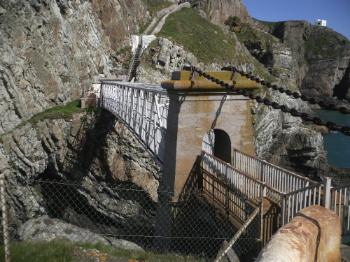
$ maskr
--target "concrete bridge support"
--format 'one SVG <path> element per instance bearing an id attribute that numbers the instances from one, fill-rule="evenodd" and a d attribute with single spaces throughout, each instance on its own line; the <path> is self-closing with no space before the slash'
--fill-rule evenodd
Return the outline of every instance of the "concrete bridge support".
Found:
<path id="1" fill-rule="evenodd" d="M 261 262 L 268 262 L 272 261 L 287 262 L 291 261 L 298 262 L 308 262 L 310 261 L 325 262 L 341 261 L 340 249 L 341 237 L 341 229 L 340 220 L 338 216 L 330 210 L 320 206 L 311 206 L 300 211 L 300 213 L 294 219 L 279 230 L 261 252 L 256 261 Z"/>
<path id="2" fill-rule="evenodd" d="M 248 153 L 254 154 L 252 122 L 251 108 L 250 101 L 241 96 L 233 95 L 229 95 L 222 93 L 183 93 L 175 92 L 169 92 L 170 101 L 167 122 L 167 132 L 165 138 L 165 149 L 163 182 L 162 184 L 166 190 L 175 191 L 174 200 L 175 202 L 183 190 L 196 158 L 202 150 L 203 139 L 211 129 L 215 135 L 221 132 L 221 141 L 217 141 L 222 147 L 226 143 L 230 142 L 229 148 L 233 146 Z M 221 152 L 217 155 L 226 161 L 228 160 L 225 152 Z M 217 152 L 221 148 L 216 148 Z M 226 135 L 226 139 L 222 140 Z"/>

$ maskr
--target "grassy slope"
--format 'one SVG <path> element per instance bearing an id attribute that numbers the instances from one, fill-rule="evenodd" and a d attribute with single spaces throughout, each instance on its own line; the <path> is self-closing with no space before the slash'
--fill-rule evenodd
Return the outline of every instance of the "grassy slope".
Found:
<path id="1" fill-rule="evenodd" d="M 350 48 L 350 42 L 347 38 L 335 31 L 327 27 L 323 27 L 312 25 L 308 31 L 305 35 L 305 42 L 303 43 L 305 46 L 305 59 L 308 61 L 315 59 L 333 59 L 338 57 L 342 55 L 343 51 Z M 260 23 L 264 25 L 272 32 L 278 27 L 289 21 L 273 22 L 264 21 L 256 20 Z"/>
<path id="2" fill-rule="evenodd" d="M 164 255 L 146 252 L 117 249 L 110 246 L 86 244 L 73 244 L 67 241 L 53 241 L 51 242 L 25 242 L 11 243 L 10 253 L 11 251 L 11 261 L 18 262 L 48 262 L 46 261 L 55 262 L 101 261 L 116 261 L 116 262 L 132 260 L 149 261 L 167 261 L 171 262 L 190 261 L 201 261 L 193 257 L 173 255 L 171 254 Z M 0 249 L 0 261 L 2 261 L 4 256 L 3 246 Z M 87 252 L 82 250 L 90 250 Z M 120 260 L 121 257 L 124 260 Z"/>
<path id="3" fill-rule="evenodd" d="M 266 49 L 270 46 L 271 46 L 275 43 L 278 43 L 279 41 L 277 38 L 270 34 L 268 34 L 254 28 L 247 24 L 243 24 L 241 25 L 241 29 L 238 33 L 237 31 L 236 34 L 239 40 L 244 43 L 255 42 L 260 42 L 262 47 Z"/>
<path id="4" fill-rule="evenodd" d="M 67 119 L 71 118 L 74 113 L 76 113 L 81 112 L 80 103 L 79 99 L 74 101 L 70 102 L 65 105 L 55 106 L 32 117 L 29 121 L 30 123 L 35 124 L 40 121 L 46 119 Z"/>
<path id="5" fill-rule="evenodd" d="M 231 60 L 236 59 L 234 39 L 228 35 L 225 35 L 221 29 L 218 26 L 214 25 L 207 20 L 201 17 L 195 10 L 186 8 L 169 16 L 163 28 L 158 35 L 169 39 L 184 46 L 188 50 L 192 52 L 201 62 L 222 62 L 226 60 Z"/>
<path id="6" fill-rule="evenodd" d="M 163 9 L 173 4 L 174 3 L 168 2 L 170 1 L 160 0 L 142 0 L 147 7 L 148 11 L 150 12 L 151 16 L 155 15 L 156 13 L 162 9 Z"/>
<path id="7" fill-rule="evenodd" d="M 28 123 L 35 125 L 40 121 L 47 119 L 68 119 L 72 118 L 73 114 L 81 112 L 83 112 L 81 108 L 80 107 L 80 100 L 77 100 L 70 102 L 65 105 L 56 106 L 48 109 L 35 115 L 31 118 L 28 120 L 21 123 L 11 131 L 8 132 L 0 135 L 0 142 L 2 142 L 3 138 L 7 135 L 12 133 L 16 128 L 18 128 L 22 127 Z"/>
<path id="8" fill-rule="evenodd" d="M 209 63 L 218 63 L 223 64 L 225 63 L 238 65 L 243 64 L 254 64 L 256 73 L 265 78 L 266 79 L 270 77 L 266 69 L 260 63 L 247 53 L 243 52 L 237 51 L 237 44 L 236 40 L 231 34 L 223 32 L 223 31 L 220 27 L 213 24 L 199 15 L 197 11 L 186 8 L 169 16 L 164 26 L 158 36 L 164 37 L 182 46 L 187 50 L 193 53 L 197 57 L 200 62 Z"/>
<path id="9" fill-rule="evenodd" d="M 350 49 L 350 43 L 345 37 L 338 33 L 328 28 L 313 26 L 311 32 L 308 36 L 305 42 L 305 57 L 307 60 L 318 59 L 333 59 L 343 55 L 345 49 Z"/>

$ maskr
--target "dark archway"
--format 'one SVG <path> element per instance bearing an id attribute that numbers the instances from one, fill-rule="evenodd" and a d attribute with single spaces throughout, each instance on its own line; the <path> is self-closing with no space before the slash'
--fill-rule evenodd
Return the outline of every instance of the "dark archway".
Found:
<path id="1" fill-rule="evenodd" d="M 214 129 L 215 138 L 213 154 L 218 158 L 226 162 L 231 163 L 231 141 L 229 136 L 225 131 L 218 129 Z"/>

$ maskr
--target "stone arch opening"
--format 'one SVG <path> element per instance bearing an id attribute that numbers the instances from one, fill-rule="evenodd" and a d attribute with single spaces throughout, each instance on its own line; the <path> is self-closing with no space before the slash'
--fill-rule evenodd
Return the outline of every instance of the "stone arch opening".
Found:
<path id="1" fill-rule="evenodd" d="M 215 138 L 213 152 L 214 156 L 226 162 L 231 163 L 231 141 L 229 135 L 224 131 L 220 129 L 214 129 Z"/>
<path id="2" fill-rule="evenodd" d="M 231 163 L 231 140 L 228 134 L 224 131 L 220 129 L 212 129 L 204 136 L 202 146 L 202 150 L 217 157 L 226 162 Z"/>

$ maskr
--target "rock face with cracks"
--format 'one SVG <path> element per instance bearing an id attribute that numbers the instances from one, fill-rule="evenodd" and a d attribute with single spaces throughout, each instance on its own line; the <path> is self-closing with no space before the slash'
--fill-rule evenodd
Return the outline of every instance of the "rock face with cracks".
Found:
<path id="1" fill-rule="evenodd" d="M 84 229 L 78 227 L 64 222 L 57 219 L 53 219 L 47 216 L 43 216 L 38 218 L 30 220 L 25 223 L 20 227 L 18 231 L 19 239 L 23 241 L 37 241 L 41 242 L 43 241 L 64 240 L 69 241 L 75 243 L 85 243 L 110 245 L 116 248 L 120 248 L 130 250 L 135 250 L 142 251 L 143 249 L 137 245 L 129 241 L 117 239 L 110 239 L 94 233 L 88 230 Z"/>
<path id="2" fill-rule="evenodd" d="M 94 76 L 102 73 L 108 76 L 114 75 L 118 66 L 115 60 L 115 53 L 129 44 L 130 33 L 138 31 L 138 24 L 145 22 L 148 17 L 145 13 L 146 9 L 141 0 L 130 1 L 126 0 L 118 1 L 107 0 L 81 1 L 51 0 L 14 0 L 14 1 L 0 1 L 0 130 L 0 134 L 10 131 L 24 120 L 28 119 L 33 115 L 57 104 L 79 98 L 85 90 L 90 87 Z"/>
<path id="3" fill-rule="evenodd" d="M 39 216 L 48 215 L 62 219 L 70 223 L 88 228 L 100 234 L 102 229 L 121 233 L 123 226 L 134 227 L 152 228 L 152 221 L 158 196 L 157 192 L 160 172 L 153 159 L 137 141 L 131 133 L 108 113 L 103 113 L 99 117 L 82 114 L 74 115 L 71 120 L 43 120 L 34 125 L 29 123 L 13 132 L 3 136 L 0 150 L 1 172 L 5 173 L 7 178 L 8 202 L 11 207 L 10 212 L 11 226 L 14 233 L 23 222 Z M 109 225 L 111 220 L 120 227 Z"/>

